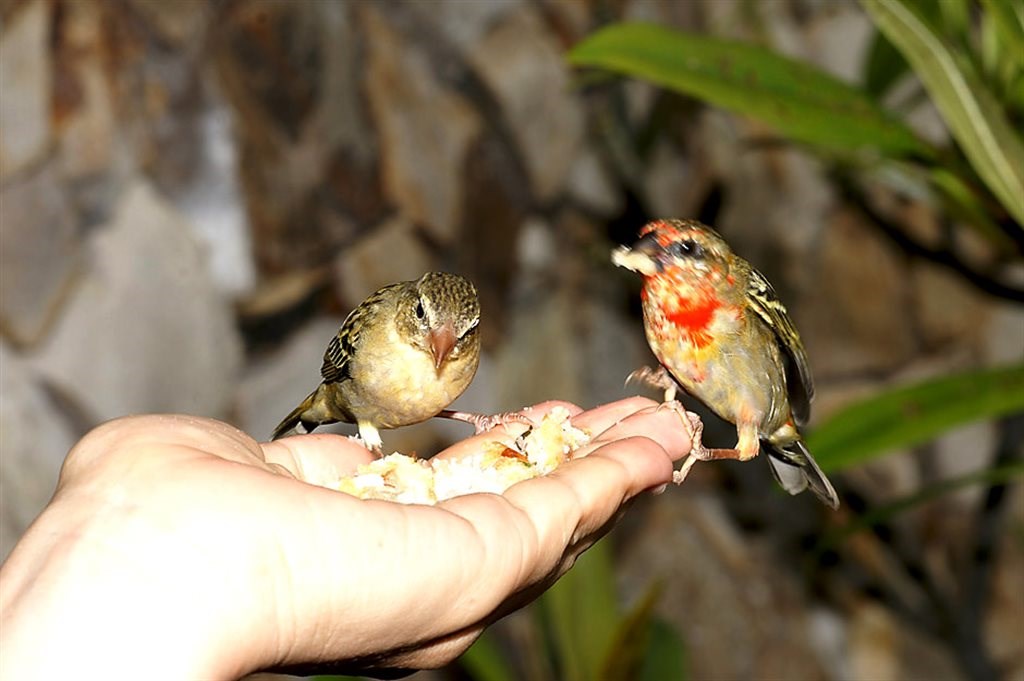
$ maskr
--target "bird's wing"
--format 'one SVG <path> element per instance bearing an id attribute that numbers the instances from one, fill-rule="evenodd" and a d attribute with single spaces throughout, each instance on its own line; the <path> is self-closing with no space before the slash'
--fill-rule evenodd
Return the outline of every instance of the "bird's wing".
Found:
<path id="1" fill-rule="evenodd" d="M 375 292 L 349 313 L 336 334 L 331 340 L 325 352 L 321 369 L 321 375 L 325 383 L 338 382 L 350 378 L 350 361 L 359 345 L 360 332 L 366 328 L 366 324 L 375 316 L 381 305 L 389 296 L 393 289 L 407 285 L 406 281 L 384 287 Z"/>
<path id="2" fill-rule="evenodd" d="M 774 332 L 784 354 L 789 403 L 798 424 L 806 422 L 810 414 L 810 404 L 814 394 L 813 380 L 806 352 L 787 310 L 778 298 L 776 293 L 766 278 L 756 270 L 752 270 L 748 282 L 748 298 L 752 307 Z"/>

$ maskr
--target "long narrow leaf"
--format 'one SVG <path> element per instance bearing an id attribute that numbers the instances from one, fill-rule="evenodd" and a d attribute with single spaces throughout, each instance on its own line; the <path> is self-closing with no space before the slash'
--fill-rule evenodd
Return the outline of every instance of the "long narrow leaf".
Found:
<path id="1" fill-rule="evenodd" d="M 603 681 L 628 681 L 636 677 L 644 659 L 654 612 L 654 608 L 663 590 L 661 583 L 653 582 L 645 594 L 631 611 L 627 612 L 617 628 L 609 645 L 602 653 L 603 660 L 597 677 Z"/>
<path id="2" fill-rule="evenodd" d="M 699 98 L 715 105 L 760 119 L 794 140 L 813 144 L 838 153 L 862 152 L 871 149 L 891 156 L 931 155 L 930 148 L 864 92 L 808 64 L 790 59 L 763 48 L 740 42 L 678 32 L 662 26 L 638 23 L 626 23 L 606 27 L 575 46 L 569 53 L 569 61 L 578 66 L 596 67 L 647 80 L 684 94 Z"/>
<path id="3" fill-rule="evenodd" d="M 981 419 L 992 418 L 1024 410 L 1024 364 L 967 373 L 944 377 L 889 391 L 843 409 L 813 431 L 808 439 L 808 446 L 823 469 L 834 471 L 858 465 L 892 450 L 913 446 L 931 440 L 954 427 Z"/>
<path id="4" fill-rule="evenodd" d="M 621 620 L 617 599 L 610 542 L 599 542 L 580 557 L 573 568 L 565 575 L 540 600 L 554 644 L 555 652 L 560 668 L 560 678 L 570 681 L 589 681 L 597 679 L 604 650 L 611 644 Z"/>
<path id="5" fill-rule="evenodd" d="M 458 660 L 458 665 L 465 670 L 474 681 L 514 681 L 515 678 L 507 661 L 500 651 L 499 646 L 486 631 Z"/>
<path id="6" fill-rule="evenodd" d="M 982 0 L 984 10 L 981 14 L 981 60 L 990 84 L 1009 106 L 1018 108 L 1017 113 L 1021 113 L 1020 104 L 1024 87 L 1024 3 L 1004 0 Z"/>
<path id="7" fill-rule="evenodd" d="M 654 611 L 664 589 L 660 582 L 653 582 L 640 600 L 626 615 L 617 630 L 613 642 L 603 654 L 604 659 L 598 679 L 602 681 L 629 681 L 642 678 L 671 679 L 677 681 L 682 681 L 685 675 L 683 648 L 683 642 L 677 631 L 667 623 L 660 620 Z"/>
<path id="8" fill-rule="evenodd" d="M 687 664 L 687 651 L 679 632 L 668 622 L 661 618 L 655 616 L 652 621 L 647 655 L 637 677 L 639 681 L 687 681 L 689 676 Z"/>
<path id="9" fill-rule="evenodd" d="M 965 44 L 969 41 L 969 35 L 971 27 L 970 10 L 970 0 L 941 0 L 935 3 L 938 7 L 938 12 L 945 35 L 951 39 L 958 40 Z"/>
<path id="10" fill-rule="evenodd" d="M 909 65 L 901 54 L 883 34 L 876 32 L 867 53 L 863 69 L 863 84 L 869 94 L 877 98 L 882 98 L 900 78 L 909 72 Z"/>
<path id="11" fill-rule="evenodd" d="M 955 50 L 923 19 L 904 2 L 897 0 L 860 0 L 877 27 L 902 52 L 921 80 L 974 169 L 1019 225 L 1024 225 L 1024 144 L 1014 131 L 995 98 L 982 82 L 966 59 L 958 59 Z"/>
<path id="12" fill-rule="evenodd" d="M 984 9 L 984 16 L 992 22 L 1000 39 L 1001 57 L 1013 63 L 1019 68 L 1024 68 L 1024 3 L 1001 0 L 982 0 L 982 5 Z"/>

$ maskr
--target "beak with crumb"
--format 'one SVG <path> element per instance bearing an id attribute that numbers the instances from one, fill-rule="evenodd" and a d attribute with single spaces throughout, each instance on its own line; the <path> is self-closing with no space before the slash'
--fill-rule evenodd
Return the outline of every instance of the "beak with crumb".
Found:
<path id="1" fill-rule="evenodd" d="M 612 251 L 612 262 L 616 265 L 637 272 L 646 276 L 650 276 L 660 273 L 664 268 L 659 255 L 664 251 L 657 241 L 654 234 L 648 234 L 637 241 L 632 248 L 623 245 Z"/>

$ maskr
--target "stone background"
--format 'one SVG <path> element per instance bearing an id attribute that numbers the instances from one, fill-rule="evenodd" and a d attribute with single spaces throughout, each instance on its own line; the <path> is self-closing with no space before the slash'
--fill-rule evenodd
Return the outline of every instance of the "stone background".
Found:
<path id="1" fill-rule="evenodd" d="M 290 2 L 283 0 L 1 0 L 0 5 L 0 454 L 1 556 L 5 554 L 51 494 L 64 453 L 98 422 L 132 412 L 176 411 L 219 417 L 261 438 L 316 384 L 322 350 L 346 313 L 378 286 L 438 268 L 462 272 L 481 289 L 485 357 L 476 381 L 458 405 L 482 411 L 508 410 L 555 396 L 589 406 L 626 396 L 622 378 L 650 358 L 643 341 L 634 276 L 610 266 L 608 251 L 652 216 L 698 216 L 713 223 L 774 282 L 802 331 L 817 378 L 816 420 L 883 385 L 1021 358 L 1024 313 L 972 289 L 947 270 L 910 258 L 844 203 L 816 160 L 793 149 L 750 145 L 764 130 L 754 123 L 632 82 L 587 86 L 563 59 L 570 45 L 612 19 L 643 19 L 714 34 L 758 40 L 855 81 L 872 28 L 854 1 L 790 0 L 754 4 L 730 0 L 387 0 L 356 2 Z M 661 612 L 684 635 L 693 678 L 962 678 L 957 649 L 909 622 L 870 586 L 879 579 L 912 603 L 922 591 L 875 535 L 863 538 L 835 569 L 802 572 L 808 542 L 836 523 L 812 498 L 778 496 L 765 465 L 700 465 L 686 486 L 639 505 L 617 531 L 623 599 L 635 599 L 655 577 L 668 580 Z M 918 451 L 892 456 L 838 479 L 848 510 L 903 496 L 926 482 L 985 466 L 997 439 L 992 424 L 974 424 Z M 1024 548 L 1003 540 L 980 633 L 1006 678 L 1024 678 L 1024 626 Z M 963 518 L 979 502 L 977 489 L 944 498 L 898 520 L 928 569 L 952 575 L 963 566 L 972 526 Z M 458 424 L 430 423 L 384 434 L 387 447 L 429 453 L 467 432 Z M 938 229 L 929 207 L 910 201 L 904 217 L 922 231 Z M 946 135 L 933 111 L 914 115 L 925 135 Z M 733 436 L 709 418 L 708 442 Z M 1024 505 L 1018 488 L 1011 502 L 1018 529 Z"/>

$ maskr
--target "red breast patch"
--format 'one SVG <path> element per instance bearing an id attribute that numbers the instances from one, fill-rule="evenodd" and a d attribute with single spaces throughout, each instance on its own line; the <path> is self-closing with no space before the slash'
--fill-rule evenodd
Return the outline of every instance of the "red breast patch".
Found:
<path id="1" fill-rule="evenodd" d="M 709 329 L 715 312 L 720 306 L 720 302 L 713 298 L 703 298 L 696 301 L 676 298 L 677 303 L 674 309 L 665 309 L 665 319 L 680 332 L 687 335 L 691 343 L 701 349 L 711 343 L 712 339 Z"/>

